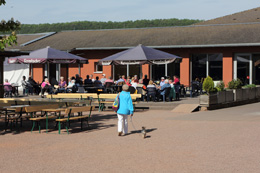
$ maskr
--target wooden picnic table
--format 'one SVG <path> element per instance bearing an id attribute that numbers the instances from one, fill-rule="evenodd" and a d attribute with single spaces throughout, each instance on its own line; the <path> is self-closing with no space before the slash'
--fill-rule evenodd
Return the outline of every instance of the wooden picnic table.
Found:
<path id="1" fill-rule="evenodd" d="M 48 113 L 53 112 L 54 112 L 57 117 L 57 113 L 58 113 L 58 117 L 56 118 L 60 119 L 61 115 L 61 112 L 65 112 L 67 108 L 56 108 L 58 109 L 52 108 L 46 108 L 48 109 L 43 109 L 41 110 L 47 114 L 45 114 L 46 116 L 46 133 L 48 133 Z"/>
<path id="2" fill-rule="evenodd" d="M 99 94 L 95 93 L 60 93 L 56 95 L 52 95 L 47 98 L 52 98 L 52 99 L 56 98 L 58 99 L 71 98 L 84 99 L 88 99 L 92 98 L 93 99 L 97 99 L 99 106 L 99 111 L 102 111 L 104 108 L 105 104 L 112 104 L 114 100 L 118 94 L 107 94 L 103 93 Z M 131 94 L 131 97 L 135 106 L 136 102 L 137 103 L 136 99 L 139 98 L 141 98 L 141 94 Z M 108 101 L 109 100 L 111 101 Z"/>
<path id="3" fill-rule="evenodd" d="M 1 109 L 5 111 L 5 131 L 6 131 L 8 123 L 7 121 L 8 117 L 8 115 L 12 115 L 19 114 L 19 116 L 12 118 L 10 119 L 15 120 L 16 120 L 16 125 L 19 118 L 20 120 L 21 118 L 20 122 L 21 124 L 20 125 L 22 126 L 22 114 L 26 112 L 25 111 L 24 108 L 29 106 L 31 105 L 14 105 L 10 106 L 5 106 L 1 108 Z M 11 130 L 12 128 L 12 123 L 11 125 Z"/>

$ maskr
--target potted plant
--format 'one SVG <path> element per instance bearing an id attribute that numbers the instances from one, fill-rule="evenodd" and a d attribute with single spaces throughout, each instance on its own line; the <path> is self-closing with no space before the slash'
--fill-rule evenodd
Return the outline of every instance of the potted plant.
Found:
<path id="1" fill-rule="evenodd" d="M 242 88 L 241 90 L 242 86 L 242 83 L 240 79 L 234 79 L 228 83 L 228 91 L 233 91 L 234 101 L 240 101 L 243 99 Z"/>
<path id="2" fill-rule="evenodd" d="M 211 77 L 208 76 L 207 79 L 206 77 L 203 83 L 203 90 L 207 91 L 205 95 L 200 95 L 200 104 L 203 105 L 211 105 L 219 103 L 217 102 L 217 98 L 216 89 L 214 87 L 214 83 Z"/>
<path id="3" fill-rule="evenodd" d="M 221 82 L 218 82 L 216 86 L 217 92 L 217 98 L 218 96 L 217 101 L 218 99 L 218 104 L 225 103 L 226 101 L 226 91 L 224 90 L 225 86 L 224 82 L 223 81 L 219 81 Z"/>

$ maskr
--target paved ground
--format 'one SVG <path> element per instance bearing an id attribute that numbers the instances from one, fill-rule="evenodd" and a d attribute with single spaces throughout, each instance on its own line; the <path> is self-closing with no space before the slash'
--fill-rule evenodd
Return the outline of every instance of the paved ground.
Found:
<path id="1" fill-rule="evenodd" d="M 19 134 L 13 133 L 3 133 L 0 136 L 0 171 L 5 172 L 114 172 L 196 172 L 206 172 L 204 173 L 215 172 L 227 173 L 234 172 L 259 172 L 260 168 L 260 103 L 226 109 L 188 114 L 174 114 L 169 111 L 154 111 L 138 112 L 134 115 L 133 122 L 138 131 L 144 125 L 148 130 L 148 138 L 142 139 L 130 122 L 129 124 L 130 134 L 122 137 L 117 137 L 117 120 L 115 115 L 111 112 L 105 112 L 101 115 L 96 111 L 91 123 L 91 128 L 82 132 L 75 129 L 71 135 L 58 135 L 56 130 L 48 134 L 40 134 L 23 131 Z"/>

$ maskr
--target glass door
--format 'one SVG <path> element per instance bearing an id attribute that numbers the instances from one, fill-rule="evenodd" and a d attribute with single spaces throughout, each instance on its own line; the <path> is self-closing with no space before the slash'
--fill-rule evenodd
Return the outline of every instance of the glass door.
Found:
<path id="1" fill-rule="evenodd" d="M 252 70 L 252 55 L 250 54 L 238 54 L 235 56 L 234 65 L 234 79 L 240 79 L 242 81 L 243 85 L 250 84 L 252 84 L 252 77 L 253 79 Z"/>

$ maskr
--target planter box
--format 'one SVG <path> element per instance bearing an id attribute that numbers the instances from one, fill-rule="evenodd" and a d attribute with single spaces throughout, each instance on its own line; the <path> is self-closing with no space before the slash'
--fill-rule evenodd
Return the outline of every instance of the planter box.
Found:
<path id="1" fill-rule="evenodd" d="M 233 89 L 234 99 L 234 101 L 239 101 L 243 100 L 243 94 L 242 89 Z"/>
<path id="2" fill-rule="evenodd" d="M 256 98 L 260 98 L 260 86 L 258 86 L 254 89 L 256 89 Z"/>
<path id="3" fill-rule="evenodd" d="M 249 99 L 251 100 L 252 98 L 252 100 L 256 98 L 256 88 L 250 88 L 249 91 Z"/>
<path id="4" fill-rule="evenodd" d="M 249 100 L 249 96 L 250 88 L 242 88 L 242 100 Z"/>
<path id="5" fill-rule="evenodd" d="M 234 95 L 233 90 L 226 90 L 225 94 L 226 102 L 233 102 L 234 100 Z"/>
<path id="6" fill-rule="evenodd" d="M 208 95 L 200 95 L 200 104 L 203 105 L 213 105 L 218 103 L 218 95 L 216 94 L 212 94 Z"/>
<path id="7" fill-rule="evenodd" d="M 220 104 L 227 102 L 226 101 L 226 91 L 221 91 L 217 93 L 217 97 L 219 97 L 217 99 L 217 103 Z"/>

